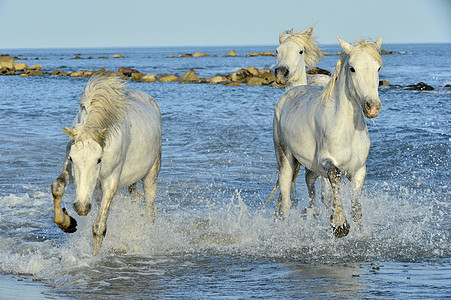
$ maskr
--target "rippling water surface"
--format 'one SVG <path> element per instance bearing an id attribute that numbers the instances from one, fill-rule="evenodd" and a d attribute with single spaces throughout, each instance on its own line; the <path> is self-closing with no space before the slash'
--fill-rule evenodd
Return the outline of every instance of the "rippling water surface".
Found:
<path id="1" fill-rule="evenodd" d="M 77 217 L 79 231 L 69 236 L 54 226 L 50 183 L 58 176 L 63 163 L 66 139 L 61 128 L 72 124 L 86 79 L 49 76 L 24 78 L 17 76 L 0 76 L 0 290 L 4 295 L 67 298 L 205 298 L 209 297 L 258 298 L 336 297 L 343 298 L 445 298 L 451 293 L 450 184 L 451 90 L 442 86 L 451 83 L 451 68 L 448 61 L 451 44 L 436 45 L 385 45 L 384 49 L 402 52 L 396 55 L 384 55 L 384 68 L 380 76 L 395 85 L 413 84 L 423 81 L 436 89 L 430 92 L 408 91 L 398 86 L 380 88 L 382 111 L 376 119 L 367 121 L 373 145 L 367 163 L 367 177 L 361 201 L 364 229 L 360 236 L 351 231 L 347 238 L 337 239 L 331 235 L 324 206 L 320 205 L 320 216 L 303 218 L 301 212 L 308 202 L 306 189 L 301 176 L 296 185 L 296 196 L 299 202 L 286 225 L 273 221 L 274 200 L 262 208 L 277 179 L 277 173 L 272 138 L 272 109 L 284 90 L 268 87 L 226 87 L 221 85 L 129 82 L 130 87 L 143 90 L 153 96 L 161 106 L 163 129 L 163 157 L 157 196 L 158 218 L 153 226 L 141 213 L 142 204 L 133 201 L 125 190 L 119 192 L 114 201 L 108 221 L 108 232 L 100 254 L 93 258 L 91 229 L 96 210 L 86 217 Z M 221 57 L 233 47 L 211 48 L 39 49 L 2 51 L 28 58 L 27 65 L 40 63 L 45 71 L 97 70 L 103 67 L 114 71 L 121 66 L 135 68 L 144 73 L 168 73 L 180 76 L 192 67 L 201 78 L 230 73 L 244 67 L 274 68 L 275 57 L 244 58 L 245 53 L 272 50 L 276 47 L 237 47 L 238 57 Z M 200 51 L 216 56 L 197 58 L 166 58 L 171 54 L 190 53 Z M 75 192 L 73 186 L 68 188 L 63 200 L 71 215 L 76 216 L 71 207 Z M 331 71 L 338 57 L 328 55 L 319 66 Z M 344 210 L 350 210 L 349 186 L 344 184 Z M 123 59 L 101 59 L 97 56 L 123 54 Z M 338 47 L 325 47 L 326 52 L 337 53 Z M 73 60 L 76 54 L 94 59 Z"/>

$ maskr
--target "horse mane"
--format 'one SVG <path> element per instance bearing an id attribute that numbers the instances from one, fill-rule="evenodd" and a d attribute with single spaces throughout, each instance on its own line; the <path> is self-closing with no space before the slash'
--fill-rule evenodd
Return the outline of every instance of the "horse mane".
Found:
<path id="1" fill-rule="evenodd" d="M 105 137 L 112 131 L 116 130 L 124 116 L 129 101 L 126 96 L 126 81 L 115 75 L 110 75 L 104 72 L 100 72 L 93 75 L 86 85 L 83 92 L 79 105 L 81 110 L 85 109 L 87 112 L 83 126 L 84 132 L 102 146 L 104 145 Z M 87 135 L 79 135 L 76 140 L 85 139 Z"/>
<path id="2" fill-rule="evenodd" d="M 279 34 L 279 43 L 281 44 L 287 41 L 291 41 L 296 43 L 304 47 L 304 58 L 305 64 L 309 69 L 315 67 L 323 57 L 323 54 L 317 44 L 316 38 L 312 36 L 313 26 L 305 30 L 294 33 L 293 29 L 284 31 Z"/>
<path id="3" fill-rule="evenodd" d="M 335 86 L 345 61 L 346 61 L 350 54 L 349 54 L 344 51 L 342 51 L 339 58 L 337 63 L 332 72 L 331 79 L 321 92 L 319 98 L 322 102 L 326 103 L 330 98 L 333 90 Z M 376 44 L 376 43 L 369 40 L 359 39 L 352 46 L 351 54 L 354 50 L 359 49 L 367 53 L 373 57 L 380 64 L 382 69 L 383 62 L 382 64 L 382 58 L 380 54 L 380 50 Z"/>

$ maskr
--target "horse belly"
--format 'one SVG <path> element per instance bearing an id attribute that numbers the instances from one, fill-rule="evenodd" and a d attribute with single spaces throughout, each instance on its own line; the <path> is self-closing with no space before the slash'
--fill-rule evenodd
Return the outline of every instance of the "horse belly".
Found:
<path id="1" fill-rule="evenodd" d="M 147 175 L 154 164 L 161 151 L 161 126 L 159 122 L 159 116 L 150 115 L 142 117 L 136 116 L 131 118 L 129 135 L 130 139 L 130 144 L 127 150 L 126 158 L 121 175 L 120 186 L 127 186 L 136 182 L 140 179 Z"/>

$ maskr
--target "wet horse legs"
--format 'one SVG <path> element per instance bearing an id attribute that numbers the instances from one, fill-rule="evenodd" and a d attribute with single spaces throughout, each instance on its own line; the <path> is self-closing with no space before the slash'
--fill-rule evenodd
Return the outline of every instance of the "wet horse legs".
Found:
<path id="1" fill-rule="evenodd" d="M 332 186 L 333 194 L 333 207 L 332 209 L 333 213 L 330 219 L 334 235 L 338 237 L 342 237 L 346 236 L 349 232 L 350 227 L 343 213 L 343 209 L 340 198 L 339 187 L 342 178 L 341 171 L 334 165 L 330 163 L 328 170 L 328 177 L 330 182 Z"/>

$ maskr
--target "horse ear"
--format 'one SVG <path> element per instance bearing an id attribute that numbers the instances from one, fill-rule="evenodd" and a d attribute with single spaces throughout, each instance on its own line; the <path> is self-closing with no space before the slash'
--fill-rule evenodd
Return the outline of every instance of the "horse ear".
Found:
<path id="1" fill-rule="evenodd" d="M 280 31 L 279 36 L 279 44 L 282 44 L 285 39 L 287 38 L 287 34 L 286 34 L 282 31 Z"/>
<path id="2" fill-rule="evenodd" d="M 379 51 L 381 50 L 382 38 L 380 38 L 375 41 L 377 42 L 375 42 L 377 47 Z"/>
<path id="3" fill-rule="evenodd" d="M 337 38 L 342 48 L 345 52 L 347 54 L 349 54 L 352 48 L 352 46 L 348 43 L 345 41 L 341 39 L 337 36 Z"/>
<path id="4" fill-rule="evenodd" d="M 65 134 L 71 138 L 74 138 L 76 135 L 76 129 L 74 128 L 63 127 L 62 129 Z"/>
<path id="5" fill-rule="evenodd" d="M 105 138 L 108 134 L 109 133 L 108 129 L 105 128 L 101 130 L 100 129 L 99 134 L 102 140 L 105 139 Z"/>
<path id="6" fill-rule="evenodd" d="M 307 30 L 306 34 L 310 40 L 311 36 L 312 38 L 313 30 L 313 26 L 311 27 Z"/>

